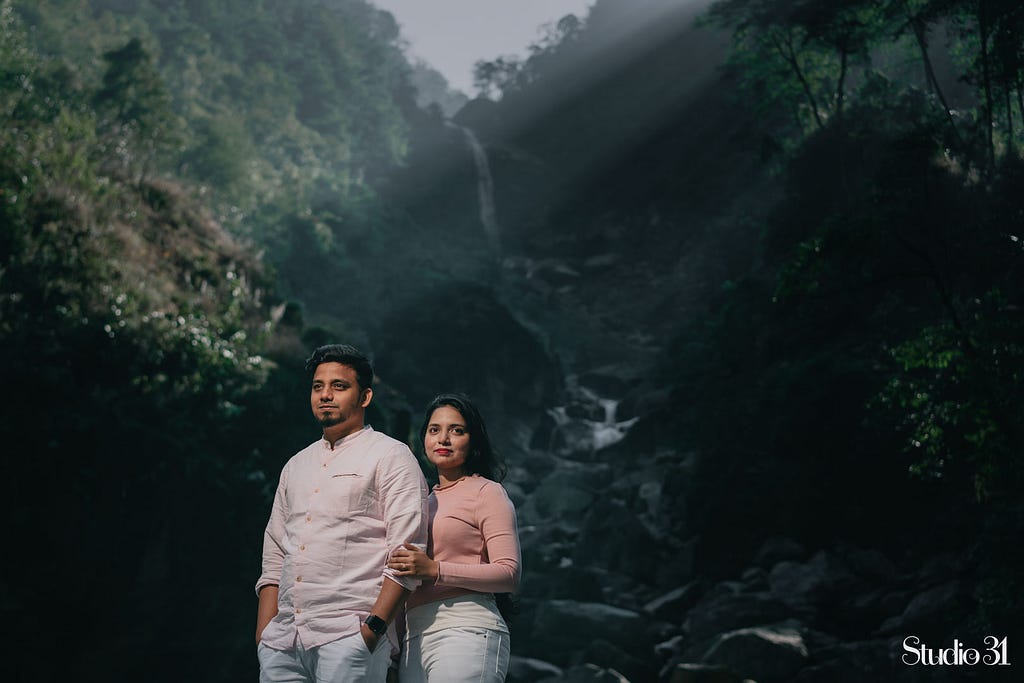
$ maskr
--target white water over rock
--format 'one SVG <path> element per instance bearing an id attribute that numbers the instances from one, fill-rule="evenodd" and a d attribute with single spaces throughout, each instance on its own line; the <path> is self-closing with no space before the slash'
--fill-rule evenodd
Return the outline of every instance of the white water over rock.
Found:
<path id="1" fill-rule="evenodd" d="M 636 417 L 621 421 L 616 419 L 618 400 L 598 396 L 595 392 L 585 387 L 576 386 L 573 392 L 579 403 L 592 408 L 590 412 L 602 415 L 602 419 L 592 419 L 570 415 L 567 406 L 558 406 L 547 411 L 555 422 L 556 428 L 565 440 L 568 450 L 579 452 L 592 452 L 611 445 L 623 439 L 629 430 L 637 421 Z"/>
<path id="2" fill-rule="evenodd" d="M 486 152 L 473 131 L 467 127 L 448 121 L 446 125 L 461 131 L 472 153 L 477 173 L 477 189 L 480 219 L 486 237 L 491 246 L 496 250 L 500 250 L 500 230 L 496 217 L 494 198 L 494 185 Z"/>

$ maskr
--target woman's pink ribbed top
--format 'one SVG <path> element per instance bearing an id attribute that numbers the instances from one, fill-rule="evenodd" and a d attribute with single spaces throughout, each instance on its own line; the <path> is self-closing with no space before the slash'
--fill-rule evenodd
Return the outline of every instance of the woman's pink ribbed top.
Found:
<path id="1" fill-rule="evenodd" d="M 435 486 L 428 499 L 430 526 L 427 552 L 439 565 L 439 577 L 435 583 L 425 582 L 409 596 L 407 609 L 428 603 L 476 592 L 485 593 L 513 592 L 517 588 L 521 574 L 521 555 L 514 506 L 501 484 L 474 474 L 445 486 Z"/>

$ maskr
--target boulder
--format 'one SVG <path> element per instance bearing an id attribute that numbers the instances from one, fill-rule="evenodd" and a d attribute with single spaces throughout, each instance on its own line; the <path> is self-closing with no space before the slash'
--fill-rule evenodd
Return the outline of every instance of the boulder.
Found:
<path id="1" fill-rule="evenodd" d="M 783 625 L 739 629 L 718 636 L 703 657 L 703 663 L 728 667 L 762 683 L 778 683 L 789 682 L 808 663 L 809 653 L 800 631 L 796 628 Z"/>
<path id="2" fill-rule="evenodd" d="M 767 570 L 779 563 L 784 561 L 797 562 L 804 560 L 807 556 L 807 552 L 803 546 L 795 540 L 787 537 L 774 536 L 765 540 L 755 555 L 754 564 Z"/>
<path id="3" fill-rule="evenodd" d="M 712 665 L 688 663 L 681 663 L 674 666 L 668 676 L 668 683 L 745 683 L 743 677 L 728 667 Z"/>
<path id="4" fill-rule="evenodd" d="M 707 589 L 707 583 L 702 580 L 695 580 L 661 595 L 643 606 L 644 611 L 660 619 L 675 623 L 682 623 L 686 614 L 697 602 Z"/>
<path id="5" fill-rule="evenodd" d="M 551 663 L 538 659 L 516 656 L 514 655 L 510 657 L 507 683 L 535 683 L 542 680 L 554 678 L 559 679 L 563 678 L 563 670 Z"/>
<path id="6" fill-rule="evenodd" d="M 967 593 L 961 581 L 953 580 L 933 587 L 918 594 L 912 598 L 900 615 L 885 620 L 878 631 L 878 635 L 888 636 L 914 634 L 926 639 L 932 636 L 942 639 L 946 637 L 952 628 L 964 615 L 968 608 Z"/>
<path id="7" fill-rule="evenodd" d="M 524 628 L 518 642 L 519 651 L 529 656 L 543 657 L 563 666 L 572 663 L 574 653 L 582 653 L 596 638 L 615 643 L 626 651 L 633 652 L 649 649 L 658 632 L 651 624 L 649 619 L 640 613 L 601 603 L 583 602 L 572 600 L 545 600 L 537 602 L 535 615 L 532 621 L 532 628 Z"/>
<path id="8" fill-rule="evenodd" d="M 520 511 L 520 517 L 524 523 L 541 522 L 554 519 L 559 520 L 571 527 L 577 526 L 584 513 L 596 500 L 598 493 L 570 472 L 556 471 L 544 478 L 526 500 Z"/>
<path id="9" fill-rule="evenodd" d="M 837 549 L 837 553 L 851 570 L 859 576 L 875 581 L 891 583 L 899 580 L 899 572 L 895 564 L 879 550 L 848 545 L 844 545 Z"/>
<path id="10" fill-rule="evenodd" d="M 847 595 L 854 591 L 858 582 L 856 578 L 839 558 L 825 551 L 820 551 L 810 561 L 803 563 L 784 561 L 777 564 L 772 568 L 768 578 L 771 594 L 787 604 L 796 607 L 819 606 L 824 603 Z"/>
<path id="11" fill-rule="evenodd" d="M 563 678 L 558 679 L 557 683 L 631 683 L 624 675 L 613 669 L 607 669 L 591 663 L 586 664 L 576 665 L 569 668 L 564 671 Z"/>
<path id="12" fill-rule="evenodd" d="M 862 642 L 844 643 L 816 651 L 814 656 L 815 664 L 802 669 L 793 680 L 793 683 L 859 683 L 866 680 L 877 681 L 893 680 L 898 677 L 899 672 L 890 654 L 890 644 L 884 640 L 875 640 Z"/>
<path id="13" fill-rule="evenodd" d="M 579 567 L 567 555 L 563 555 L 557 563 L 538 566 L 535 570 L 524 574 L 519 591 L 521 595 L 541 599 L 571 598 L 587 602 L 605 602 L 606 587 L 609 587 L 608 574 L 597 567 Z M 614 582 L 621 587 L 622 582 Z"/>
<path id="14" fill-rule="evenodd" d="M 646 651 L 639 654 L 627 652 L 613 642 L 599 638 L 593 640 L 582 653 L 582 660 L 619 673 L 632 681 L 651 681 L 657 678 L 657 663 Z"/>
<path id="15" fill-rule="evenodd" d="M 750 567 L 744 571 L 741 577 L 741 581 L 747 586 L 747 590 L 752 591 L 768 590 L 768 576 L 766 571 L 760 567 Z"/>
<path id="16" fill-rule="evenodd" d="M 681 635 L 676 635 L 667 640 L 655 645 L 654 650 L 655 654 L 664 660 L 668 659 L 679 654 L 683 651 L 685 637 Z"/>
<path id="17" fill-rule="evenodd" d="M 755 626 L 781 621 L 794 615 L 793 609 L 768 592 L 725 594 L 702 600 L 688 613 L 684 625 L 691 638 L 698 641 L 706 640 L 718 634 L 744 627 Z"/>
<path id="18" fill-rule="evenodd" d="M 692 577 L 693 554 L 673 551 L 636 515 L 619 502 L 605 498 L 596 498 L 583 517 L 578 541 L 574 550 L 573 559 L 576 564 L 583 566 L 599 566 L 611 571 L 633 577 L 640 581 L 653 584 L 659 583 L 659 579 L 675 579 L 670 583 L 679 583 Z"/>

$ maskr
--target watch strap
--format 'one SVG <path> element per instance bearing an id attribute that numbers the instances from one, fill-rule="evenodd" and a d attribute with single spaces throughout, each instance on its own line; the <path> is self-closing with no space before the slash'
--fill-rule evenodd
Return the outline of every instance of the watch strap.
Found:
<path id="1" fill-rule="evenodd" d="M 387 622 L 383 619 L 375 615 L 371 614 L 363 621 L 376 635 L 381 636 L 387 632 L 388 626 Z"/>

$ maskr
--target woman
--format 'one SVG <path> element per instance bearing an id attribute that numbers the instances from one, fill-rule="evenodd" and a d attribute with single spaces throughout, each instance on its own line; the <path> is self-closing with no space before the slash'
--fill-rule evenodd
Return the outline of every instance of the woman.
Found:
<path id="1" fill-rule="evenodd" d="M 506 471 L 491 444 L 482 416 L 464 394 L 441 394 L 428 405 L 420 433 L 427 458 L 437 468 L 438 482 L 429 497 L 430 529 L 427 552 L 410 545 L 393 552 L 387 564 L 400 575 L 421 579 L 422 584 L 407 600 L 405 628 L 406 638 L 399 665 L 400 683 L 482 681 L 499 683 L 505 680 L 510 653 L 507 607 L 511 606 L 510 594 L 519 586 L 521 558 L 514 507 L 500 482 Z"/>

